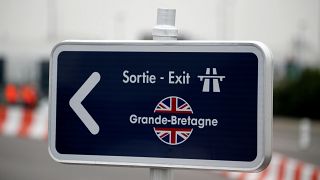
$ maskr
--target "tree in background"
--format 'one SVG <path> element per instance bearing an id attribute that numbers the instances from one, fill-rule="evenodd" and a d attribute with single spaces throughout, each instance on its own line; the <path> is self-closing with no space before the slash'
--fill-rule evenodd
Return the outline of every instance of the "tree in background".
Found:
<path id="1" fill-rule="evenodd" d="M 277 85 L 274 90 L 274 115 L 281 115 L 299 117 L 307 117 L 311 118 L 320 119 L 320 70 L 316 69 L 304 69 L 298 77 L 294 79 L 289 78 L 284 80 Z"/>

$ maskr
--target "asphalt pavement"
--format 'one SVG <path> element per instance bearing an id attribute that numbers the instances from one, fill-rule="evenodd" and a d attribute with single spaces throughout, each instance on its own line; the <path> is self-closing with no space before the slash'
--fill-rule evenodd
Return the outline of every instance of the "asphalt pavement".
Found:
<path id="1" fill-rule="evenodd" d="M 279 117 L 274 119 L 273 134 L 273 151 L 278 152 L 290 157 L 299 159 L 300 160 L 320 166 L 320 121 L 311 121 L 311 135 L 310 146 L 306 149 L 300 148 L 299 143 L 299 129 L 300 119 L 280 118 Z"/>
<path id="2" fill-rule="evenodd" d="M 128 179 L 133 180 L 149 180 L 149 168 L 118 167 L 83 165 L 74 165 L 57 163 L 49 156 L 48 151 L 47 142 L 38 140 L 26 139 L 22 139 L 14 137 L 8 137 L 0 136 L 0 180 L 124 180 Z M 223 180 L 225 178 L 211 171 L 191 170 L 173 170 L 174 180 L 184 179 L 182 180 Z"/>

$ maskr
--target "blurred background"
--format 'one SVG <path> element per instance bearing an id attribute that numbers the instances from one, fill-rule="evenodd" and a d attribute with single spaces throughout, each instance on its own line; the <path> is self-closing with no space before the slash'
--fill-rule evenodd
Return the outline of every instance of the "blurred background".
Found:
<path id="1" fill-rule="evenodd" d="M 79 39 L 84 40 L 147 40 L 152 38 L 151 31 L 156 22 L 156 10 L 160 7 L 177 9 L 176 22 L 181 40 L 254 40 L 264 42 L 272 50 L 274 57 L 274 158 L 266 172 L 258 174 L 232 173 L 219 173 L 208 171 L 194 171 L 178 170 L 174 171 L 175 179 L 243 179 L 247 178 L 256 179 L 292 179 L 296 178 L 315 179 L 319 177 L 320 155 L 320 32 L 320 0 L 190 0 L 186 1 L 172 0 L 140 0 L 130 1 L 94 0 L 90 1 L 82 0 L 0 0 L 0 158 L 0 179 L 137 179 L 149 179 L 148 168 L 133 168 L 65 165 L 56 163 L 51 160 L 47 151 L 47 125 L 49 62 L 50 52 L 54 45 L 63 40 Z"/>

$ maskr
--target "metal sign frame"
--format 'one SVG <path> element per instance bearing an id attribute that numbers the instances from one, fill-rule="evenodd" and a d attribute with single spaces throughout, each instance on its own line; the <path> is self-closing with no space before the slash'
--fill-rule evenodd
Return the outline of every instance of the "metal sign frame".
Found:
<path id="1" fill-rule="evenodd" d="M 51 54 L 50 67 L 49 113 L 49 137 L 48 141 L 49 147 L 49 153 L 54 160 L 64 163 L 93 164 L 123 166 L 157 167 L 168 168 L 204 169 L 225 170 L 250 171 L 259 171 L 265 168 L 271 160 L 272 149 L 271 145 L 272 129 L 272 89 L 273 79 L 272 75 L 273 69 L 271 54 L 268 48 L 263 44 L 259 42 L 236 42 L 198 41 L 64 41 L 54 47 Z M 60 154 L 56 148 L 56 109 L 57 87 L 57 62 L 59 54 L 64 51 L 99 51 L 104 52 L 108 51 L 151 52 L 250 52 L 255 54 L 258 58 L 258 78 L 257 137 L 257 157 L 252 162 L 238 161 L 205 160 L 197 159 L 162 158 L 146 157 L 110 156 L 88 155 L 66 154 Z"/>

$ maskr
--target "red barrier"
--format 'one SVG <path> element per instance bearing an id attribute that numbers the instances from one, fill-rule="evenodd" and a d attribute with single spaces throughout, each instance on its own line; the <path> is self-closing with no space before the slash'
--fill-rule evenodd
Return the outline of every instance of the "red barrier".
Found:
<path id="1" fill-rule="evenodd" d="M 269 166 L 264 171 L 257 173 L 253 173 L 231 172 L 224 172 L 223 175 L 229 179 L 244 180 L 320 180 L 319 167 L 315 165 L 294 159 L 278 153 L 274 153 L 272 160 Z"/>

